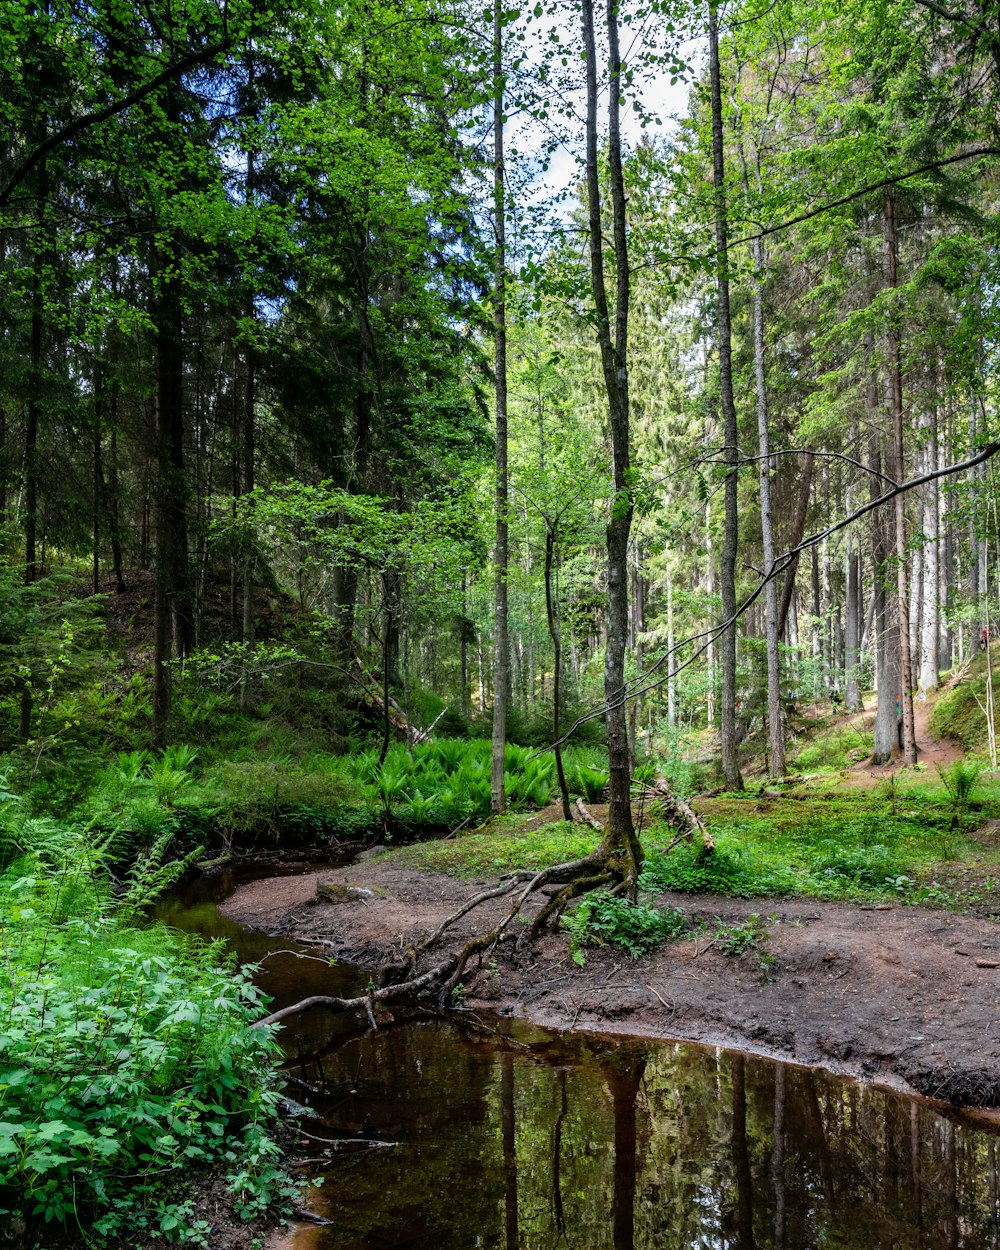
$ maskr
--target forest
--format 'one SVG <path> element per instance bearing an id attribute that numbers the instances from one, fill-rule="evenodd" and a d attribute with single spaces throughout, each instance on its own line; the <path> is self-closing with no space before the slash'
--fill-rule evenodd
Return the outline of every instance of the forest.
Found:
<path id="1" fill-rule="evenodd" d="M 993 923 L 1000 914 L 1000 794 L 994 652 L 999 644 L 1000 11 L 991 0 L 552 0 L 483 9 L 464 0 L 307 0 L 289 13 L 253 0 L 0 0 L 0 1245 L 217 1245 L 197 1188 L 213 1175 L 250 1239 L 300 1201 L 281 1124 L 281 1026 L 308 1007 L 274 1003 L 230 952 L 150 917 L 193 876 L 253 864 L 318 863 L 379 845 L 395 865 L 489 885 L 396 954 L 367 991 L 327 997 L 326 1007 L 376 1022 L 386 1003 L 454 1002 L 525 921 L 529 941 L 555 940 L 581 970 L 610 945 L 636 959 L 699 933 L 677 897 L 804 898 L 856 907 L 938 907 Z M 736 934 L 716 916 L 712 951 L 768 964 L 759 903 Z M 943 1088 L 949 1101 L 1000 1102 L 997 1072 Z M 482 928 L 457 922 L 485 904 Z"/>

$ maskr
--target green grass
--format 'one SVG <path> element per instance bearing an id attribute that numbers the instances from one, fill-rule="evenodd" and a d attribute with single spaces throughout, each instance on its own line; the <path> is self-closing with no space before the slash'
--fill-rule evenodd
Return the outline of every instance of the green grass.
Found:
<path id="1" fill-rule="evenodd" d="M 588 826 L 572 825 L 559 821 L 533 831 L 525 828 L 525 817 L 507 817 L 490 823 L 487 827 L 446 840 L 410 845 L 395 852 L 401 862 L 414 868 L 468 878 L 496 874 L 519 869 L 541 869 L 548 865 L 580 858 L 592 852 L 599 845 L 599 833 Z"/>
<path id="2" fill-rule="evenodd" d="M 871 735 L 853 727 L 853 723 L 838 721 L 831 725 L 819 727 L 809 741 L 801 746 L 791 759 L 791 767 L 804 772 L 840 772 L 871 756 Z"/>
<path id="3" fill-rule="evenodd" d="M 795 895 L 835 900 L 928 902 L 952 907 L 992 901 L 1000 878 L 1000 854 L 971 838 L 977 824 L 1000 807 L 995 780 L 968 801 L 968 813 L 955 825 L 952 801 L 937 775 L 926 774 L 902 779 L 891 796 L 883 788 L 845 792 L 832 791 L 761 801 L 758 795 L 726 795 L 696 803 L 715 839 L 715 852 L 705 857 L 699 847 L 683 843 L 665 855 L 659 849 L 673 837 L 673 829 L 653 825 L 641 835 L 647 856 L 642 885 L 654 892 L 674 891 L 747 897 Z M 463 877 L 480 877 L 518 869 L 532 869 L 586 855 L 598 846 L 598 832 L 562 822 L 531 829 L 527 817 L 511 815 L 449 840 L 403 847 L 396 853 L 408 866 Z"/>
<path id="4" fill-rule="evenodd" d="M 707 858 L 684 844 L 668 856 L 651 855 L 646 874 L 663 888 L 744 896 L 796 894 L 831 899 L 901 898 L 942 902 L 951 897 L 939 879 L 969 873 L 980 879 L 997 875 L 998 856 L 968 836 L 1000 803 L 995 780 L 967 803 L 968 813 L 955 825 L 954 803 L 938 776 L 925 773 L 899 777 L 889 792 L 885 786 L 849 792 L 802 793 L 763 802 L 756 796 L 724 796 L 698 805 L 715 839 L 716 852 Z"/>
<path id="5" fill-rule="evenodd" d="M 986 662 L 984 654 L 979 654 L 972 660 L 961 681 L 952 688 L 944 690 L 938 697 L 930 716 L 930 728 L 936 735 L 953 739 L 971 751 L 983 752 L 986 740 L 986 724 L 984 708 L 986 701 Z M 995 698 L 1000 703 L 1000 667 L 995 661 L 993 672 Z M 992 655 L 1000 654 L 1000 648 L 995 648 Z"/>

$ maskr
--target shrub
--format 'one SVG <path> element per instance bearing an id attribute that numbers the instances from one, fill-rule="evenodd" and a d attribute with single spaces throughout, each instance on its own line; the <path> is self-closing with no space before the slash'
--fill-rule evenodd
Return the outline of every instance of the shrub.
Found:
<path id="1" fill-rule="evenodd" d="M 582 966 L 585 960 L 584 947 L 614 944 L 627 950 L 634 959 L 664 943 L 678 937 L 688 931 L 688 921 L 678 910 L 668 908 L 660 909 L 645 903 L 633 903 L 629 899 L 602 892 L 593 892 L 583 898 L 571 914 L 564 917 L 563 924 L 569 935 L 571 955 L 574 961 Z"/>
<path id="2" fill-rule="evenodd" d="M 222 1168 L 247 1215 L 288 1188 L 269 1129 L 278 1108 L 272 1073 L 276 1045 L 269 1030 L 250 1027 L 262 1011 L 258 991 L 219 952 L 156 926 L 137 929 L 119 919 L 100 870 L 101 854 L 72 829 L 62 829 L 65 846 L 76 851 L 57 868 L 47 867 L 36 853 L 27 855 L 0 878 L 6 957 L 0 975 L 0 1221 L 23 1219 L 31 1226 L 92 1228 L 101 1238 L 147 1230 L 177 1242 L 194 1235 L 188 1219 L 191 1204 L 177 1201 L 176 1184 L 193 1168 Z M 132 890 L 151 894 L 155 874 L 141 873 Z"/>
<path id="3" fill-rule="evenodd" d="M 821 844 L 815 848 L 811 857 L 811 870 L 821 883 L 828 883 L 834 886 L 849 885 L 857 889 L 883 889 L 904 872 L 903 868 L 888 847 L 880 843 L 864 847 L 848 848 L 829 842 Z"/>
<path id="4" fill-rule="evenodd" d="M 689 893 L 715 893 L 745 897 L 761 893 L 786 894 L 796 888 L 795 876 L 791 870 L 756 858 L 742 848 L 732 850 L 718 845 L 712 854 L 705 855 L 699 846 L 680 845 L 667 854 L 652 851 L 646 860 L 640 882 L 643 888 L 654 891 L 672 890 Z"/>

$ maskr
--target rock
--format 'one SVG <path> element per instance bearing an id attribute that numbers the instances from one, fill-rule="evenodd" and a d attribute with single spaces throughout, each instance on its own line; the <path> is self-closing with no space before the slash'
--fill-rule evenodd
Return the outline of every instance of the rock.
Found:
<path id="1" fill-rule="evenodd" d="M 351 886 L 345 883 L 319 882 L 316 888 L 316 895 L 318 900 L 334 904 L 357 901 L 368 901 L 378 898 L 388 898 L 387 892 L 379 887 Z"/>

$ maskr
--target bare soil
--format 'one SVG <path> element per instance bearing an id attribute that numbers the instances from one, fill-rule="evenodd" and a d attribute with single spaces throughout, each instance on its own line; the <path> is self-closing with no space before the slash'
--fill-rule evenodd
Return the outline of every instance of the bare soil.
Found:
<path id="1" fill-rule="evenodd" d="M 936 737 L 930 729 L 930 718 L 934 705 L 934 699 L 923 698 L 914 696 L 914 734 L 917 745 L 918 762 L 930 768 L 946 768 L 965 755 L 963 747 L 953 740 Z M 850 771 L 850 783 L 855 786 L 873 785 L 906 765 L 900 753 L 896 753 L 892 760 L 883 765 L 873 765 L 870 759 L 859 761 Z M 863 734 L 870 734 L 875 719 L 875 695 L 863 696 L 864 711 L 858 714 L 844 717 L 842 722 L 853 727 Z"/>
<path id="2" fill-rule="evenodd" d="M 917 907 L 867 907 L 810 900 L 764 899 L 745 900 L 668 894 L 660 900 L 708 926 L 699 940 L 681 939 L 638 961 L 612 947 L 590 950 L 582 969 L 570 959 L 566 935 L 552 935 L 520 951 L 513 940 L 502 945 L 465 979 L 464 1004 L 519 1015 L 546 1026 L 723 1045 L 871 1079 L 959 1105 L 1000 1108 L 1000 923 Z M 488 883 L 414 871 L 381 856 L 339 870 L 260 880 L 241 886 L 221 908 L 227 916 L 248 925 L 320 945 L 340 958 L 377 969 L 405 944 L 426 934 Z M 721 927 L 744 922 L 752 913 L 759 916 L 768 937 L 739 956 L 726 956 L 711 935 Z M 451 949 L 504 914 L 504 899 L 484 904 L 454 926 L 447 948 Z M 385 896 L 331 903 L 316 900 L 317 884 L 331 881 L 385 891 Z"/>

